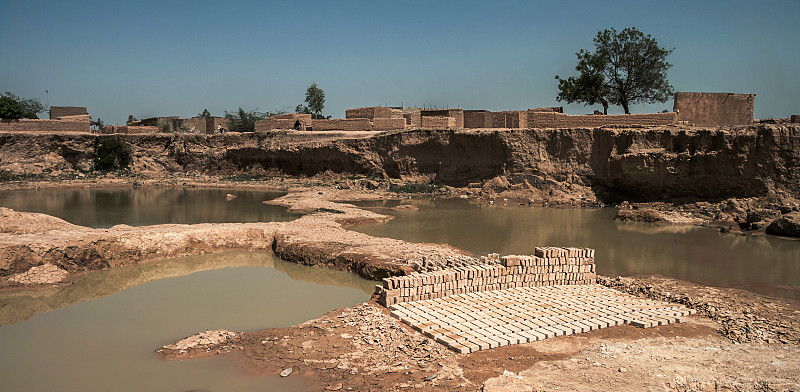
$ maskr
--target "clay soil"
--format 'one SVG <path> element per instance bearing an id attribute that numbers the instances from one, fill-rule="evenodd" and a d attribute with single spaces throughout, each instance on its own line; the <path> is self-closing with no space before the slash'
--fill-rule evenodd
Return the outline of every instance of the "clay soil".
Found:
<path id="1" fill-rule="evenodd" d="M 189 360 L 194 357 L 222 354 L 256 375 L 277 374 L 291 367 L 290 377 L 303 377 L 309 390 L 458 391 L 620 390 L 625 391 L 656 390 L 694 391 L 800 390 L 800 304 L 737 290 L 716 288 L 656 277 L 600 278 L 599 283 L 635 294 L 680 303 L 698 310 L 698 314 L 679 324 L 645 329 L 624 326 L 462 355 L 450 351 L 390 317 L 387 310 L 373 301 L 337 310 L 297 326 L 240 333 L 220 343 L 200 345 L 184 350 L 162 347 L 155 352 L 165 360 Z M 278 249 L 278 255 L 298 262 L 352 271 L 377 278 L 384 273 L 402 273 L 467 261 L 471 256 L 451 247 L 433 244 L 415 244 L 377 239 L 346 230 L 347 225 L 366 219 L 379 222 L 382 217 L 335 201 L 399 197 L 372 181 L 319 177 L 308 179 L 274 178 L 267 181 L 222 181 L 212 178 L 183 177 L 135 180 L 137 186 L 171 185 L 293 189 L 293 193 L 275 202 L 310 213 L 304 219 L 265 227 L 163 225 L 134 232 L 100 233 L 66 226 L 45 217 L 24 216 L 9 230 L 24 241 L 40 236 L 36 247 L 27 249 L 42 258 L 56 249 L 73 249 L 103 238 L 114 244 L 130 244 L 133 238 L 146 237 L 155 244 L 166 238 L 192 229 L 185 244 L 172 244 L 176 255 L 197 247 L 204 251 L 226 250 L 232 247 Z M 87 186 L 129 185 L 132 179 L 102 178 L 89 181 L 24 184 L 8 184 L 4 187 Z M 122 265 L 118 263 L 82 265 L 45 260 L 72 274 Z M 125 253 L 141 262 L 171 256 L 149 251 L 151 243 L 134 243 L 135 252 Z M 424 260 L 434 254 L 440 255 L 435 265 L 396 264 L 397 259 Z M 221 243 L 218 237 L 242 238 L 242 232 L 259 240 L 243 243 Z M 454 196 L 484 197 L 456 188 L 441 190 Z M 31 264 L 11 265 L 15 272 L 30 272 Z M 5 240 L 6 249 L 21 250 L 10 238 Z M 34 221 L 41 225 L 36 230 L 24 227 Z M 19 262 L 22 258 L 6 257 L 6 261 Z M 67 279 L 52 284 L 69 284 Z M 22 289 L 19 285 L 5 289 Z"/>

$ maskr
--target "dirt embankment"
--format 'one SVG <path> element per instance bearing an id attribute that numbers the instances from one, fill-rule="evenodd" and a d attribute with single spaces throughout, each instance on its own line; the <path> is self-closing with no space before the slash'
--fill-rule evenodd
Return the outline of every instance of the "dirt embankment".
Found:
<path id="1" fill-rule="evenodd" d="M 413 131 L 347 136 L 291 131 L 223 134 L 218 135 L 170 134 L 120 135 L 133 149 L 133 171 L 140 174 L 187 172 L 212 174 L 261 173 L 275 169 L 290 175 L 312 175 L 327 171 L 365 175 L 461 187 L 483 183 L 502 175 L 508 182 L 494 185 L 512 190 L 535 190 L 539 198 L 557 198 L 561 193 L 598 199 L 605 203 L 627 200 L 633 202 L 689 200 L 698 201 L 800 193 L 800 125 L 761 124 L 731 128 L 710 129 L 670 127 L 503 130 Z M 0 134 L 0 169 L 10 175 L 61 175 L 91 168 L 95 135 L 13 134 Z"/>

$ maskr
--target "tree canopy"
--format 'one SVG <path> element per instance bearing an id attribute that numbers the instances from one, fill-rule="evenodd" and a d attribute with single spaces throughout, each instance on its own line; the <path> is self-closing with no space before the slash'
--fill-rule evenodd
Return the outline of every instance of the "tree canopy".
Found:
<path id="1" fill-rule="evenodd" d="M 10 92 L 6 91 L 3 96 L 0 96 L 0 118 L 13 119 L 25 118 L 34 119 L 38 119 L 38 113 L 47 111 L 47 107 L 41 103 L 39 99 L 35 98 L 29 99 L 23 99 Z"/>
<path id="2" fill-rule="evenodd" d="M 225 111 L 224 117 L 229 121 L 229 130 L 236 131 L 253 132 L 255 129 L 255 122 L 268 116 L 268 113 L 262 113 L 255 110 L 250 111 L 246 111 L 239 106 L 238 111 L 232 112 Z"/>
<path id="3" fill-rule="evenodd" d="M 199 115 L 198 113 L 198 117 L 203 117 L 208 118 L 212 116 L 208 110 L 209 109 L 204 109 Z"/>
<path id="4" fill-rule="evenodd" d="M 307 89 L 304 102 L 308 103 L 307 107 L 301 104 L 297 105 L 295 109 L 296 113 L 312 114 L 313 118 L 323 118 L 321 114 L 325 104 L 325 92 L 317 86 L 316 83 L 312 83 Z"/>
<path id="5" fill-rule="evenodd" d="M 3 95 L 4 96 L 0 96 L 0 118 L 7 119 L 17 119 L 22 118 L 22 110 L 19 105 L 17 101 Z"/>
<path id="6" fill-rule="evenodd" d="M 224 118 L 228 120 L 229 124 L 228 126 L 230 131 L 238 131 L 251 132 L 255 131 L 255 123 L 260 120 L 274 115 L 286 113 L 286 110 L 280 109 L 273 112 L 260 112 L 256 110 L 246 111 L 240 107 L 234 112 L 225 111 Z"/>
<path id="7" fill-rule="evenodd" d="M 587 105 L 602 104 L 607 115 L 608 104 L 620 105 L 628 115 L 629 105 L 637 103 L 666 102 L 675 91 L 667 79 L 667 71 L 672 65 L 665 60 L 674 49 L 661 48 L 651 35 L 646 35 L 633 27 L 618 32 L 613 28 L 600 31 L 594 39 L 595 53 L 583 49 L 576 53 L 578 63 L 575 68 L 579 75 L 563 79 L 556 74 L 556 78 L 559 82 L 559 93 L 556 99 L 570 103 L 582 102 Z"/>

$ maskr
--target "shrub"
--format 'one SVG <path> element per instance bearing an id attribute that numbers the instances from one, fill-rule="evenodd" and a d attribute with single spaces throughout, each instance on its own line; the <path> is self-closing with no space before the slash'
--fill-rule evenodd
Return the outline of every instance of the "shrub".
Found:
<path id="1" fill-rule="evenodd" d="M 94 151 L 94 164 L 95 170 L 101 170 L 105 171 L 112 170 L 123 170 L 128 168 L 132 160 L 132 154 L 130 146 L 118 137 L 119 136 L 102 136 L 97 138 Z"/>

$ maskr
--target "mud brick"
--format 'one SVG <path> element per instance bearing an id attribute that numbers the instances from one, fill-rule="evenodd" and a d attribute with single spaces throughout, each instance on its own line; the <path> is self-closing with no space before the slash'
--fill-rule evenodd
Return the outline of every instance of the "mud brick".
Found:
<path id="1" fill-rule="evenodd" d="M 538 338 L 533 334 L 529 332 L 531 331 L 522 331 L 516 334 L 520 339 L 520 343 L 528 343 L 536 341 Z"/>
<path id="2" fill-rule="evenodd" d="M 561 336 L 565 334 L 565 330 L 562 329 L 557 326 L 549 326 L 544 328 L 553 332 L 553 336 Z"/>
<path id="3" fill-rule="evenodd" d="M 480 350 L 481 349 L 479 345 L 471 341 L 466 341 L 461 343 L 469 349 L 469 352 L 476 352 Z"/>
<path id="4" fill-rule="evenodd" d="M 611 316 L 606 316 L 605 318 L 610 321 L 609 322 L 611 326 L 615 326 L 622 325 L 625 323 L 623 319 L 619 317 L 613 315 Z"/>
<path id="5" fill-rule="evenodd" d="M 481 337 L 470 341 L 470 343 L 478 347 L 479 350 L 485 350 L 491 348 L 490 342 Z"/>
<path id="6" fill-rule="evenodd" d="M 518 340 L 515 338 L 513 338 L 511 334 L 506 334 L 508 335 L 504 335 L 497 337 L 503 344 L 500 344 L 504 346 L 506 345 L 510 345 L 517 344 Z"/>
<path id="7" fill-rule="evenodd" d="M 629 323 L 635 327 L 644 328 L 648 328 L 653 326 L 654 324 L 652 320 L 646 319 L 641 319 L 637 320 L 633 320 Z"/>
<path id="8" fill-rule="evenodd" d="M 503 346 L 508 345 L 508 342 L 504 339 L 502 339 L 496 336 L 493 336 L 485 338 L 490 341 L 491 347 L 491 348 L 495 348 Z"/>
<path id="9" fill-rule="evenodd" d="M 460 354 L 467 354 L 471 352 L 471 348 L 463 344 L 459 343 L 450 343 L 452 344 L 447 344 L 448 348 L 449 348 L 455 351 Z"/>
<path id="10" fill-rule="evenodd" d="M 584 332 L 588 332 L 597 328 L 595 327 L 583 320 L 582 320 L 572 323 L 572 324 L 581 328 L 583 333 Z"/>
<path id="11" fill-rule="evenodd" d="M 544 328 L 539 328 L 535 330 L 534 329 L 533 333 L 543 335 L 545 339 L 548 339 L 554 337 L 554 335 L 552 331 L 548 329 Z"/>
<path id="12" fill-rule="evenodd" d="M 594 319 L 600 328 L 606 328 L 614 325 L 611 320 L 608 319 L 604 317 L 599 317 L 595 319 Z"/>

